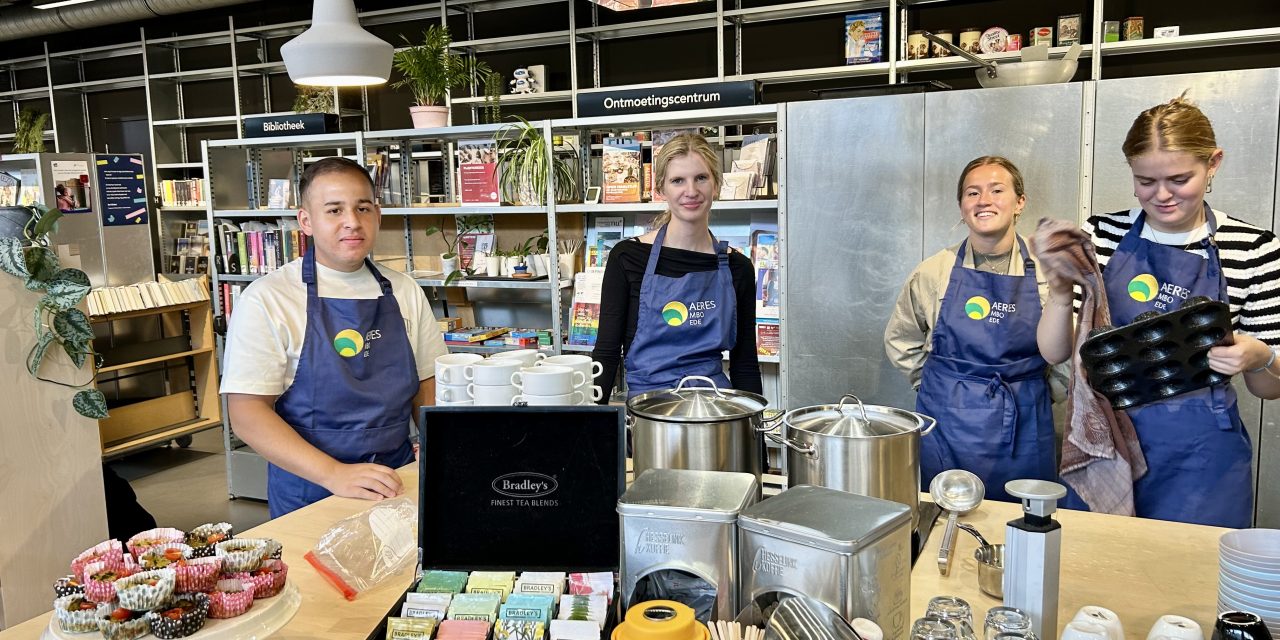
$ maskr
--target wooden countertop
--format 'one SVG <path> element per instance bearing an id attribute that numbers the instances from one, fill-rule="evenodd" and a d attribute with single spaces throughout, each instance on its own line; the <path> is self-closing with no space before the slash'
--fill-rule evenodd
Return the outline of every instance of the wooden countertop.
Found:
<path id="1" fill-rule="evenodd" d="M 1101 605 L 1119 613 L 1128 639 L 1143 640 L 1159 615 L 1174 613 L 1197 620 L 1208 633 L 1216 616 L 1218 564 L 1217 542 L 1224 529 L 1060 510 L 1056 515 L 1063 527 L 1059 629 L 1084 605 Z M 330 498 L 240 534 L 245 537 L 270 537 L 284 544 L 284 560 L 290 567 L 289 577 L 301 590 L 303 604 L 291 622 L 273 637 L 298 640 L 314 638 L 364 640 L 411 581 L 412 569 L 349 603 L 302 558 L 314 546 L 320 535 L 337 521 L 371 506 L 369 502 L 343 498 Z M 940 577 L 935 561 L 945 519 L 940 517 L 926 548 L 912 572 L 912 618 L 922 616 L 931 596 L 956 595 L 971 603 L 979 629 L 987 609 L 1000 601 L 980 593 L 977 584 L 977 566 L 972 554 L 977 545 L 972 536 L 958 531 L 955 565 L 949 577 Z M 1003 542 L 1005 523 L 1021 514 L 1019 505 L 988 501 L 961 520 L 975 526 L 993 543 Z M 48 624 L 49 612 L 0 633 L 0 640 L 38 638 Z M 417 466 L 410 465 L 399 470 L 406 488 L 417 487 Z M 405 493 L 416 500 L 415 490 Z M 51 591 L 49 585 L 37 586 Z"/>

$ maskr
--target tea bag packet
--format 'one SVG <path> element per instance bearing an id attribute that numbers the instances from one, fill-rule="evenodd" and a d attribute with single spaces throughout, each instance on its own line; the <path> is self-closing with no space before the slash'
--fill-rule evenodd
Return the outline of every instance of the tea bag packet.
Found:
<path id="1" fill-rule="evenodd" d="M 405 618 L 389 617 L 387 623 L 386 640 L 429 640 L 437 627 L 437 620 L 429 618 Z"/>
<path id="2" fill-rule="evenodd" d="M 552 621 L 549 626 L 549 640 L 599 640 L 602 631 L 593 621 L 582 621 L 557 619 Z"/>
<path id="3" fill-rule="evenodd" d="M 556 601 L 564 594 L 566 574 L 562 572 L 523 572 L 515 584 L 514 592 L 526 594 L 540 594 L 551 595 Z"/>
<path id="4" fill-rule="evenodd" d="M 542 640 L 544 636 L 544 623 L 539 621 L 523 620 L 501 620 L 494 626 L 493 635 L 494 640 Z"/>
<path id="5" fill-rule="evenodd" d="M 401 618 L 431 618 L 438 621 L 444 619 L 451 599 L 451 594 L 435 593 L 427 594 L 409 593 L 406 598 L 406 602 L 402 605 Z M 432 599 L 425 599 L 421 596 L 428 596 Z M 413 596 L 418 596 L 417 602 Z"/>
<path id="6" fill-rule="evenodd" d="M 424 573 L 415 590 L 420 593 L 440 593 L 457 594 L 462 592 L 468 583 L 468 576 L 466 572 L 454 571 L 432 570 Z"/>
<path id="7" fill-rule="evenodd" d="M 436 640 L 487 640 L 491 623 L 481 620 L 459 620 L 449 619 L 441 622 Z"/>
<path id="8" fill-rule="evenodd" d="M 551 621 L 556 599 L 549 595 L 521 594 L 512 594 L 500 609 L 499 618 L 503 620 L 534 620 L 546 623 Z"/>
<path id="9" fill-rule="evenodd" d="M 605 595 L 566 595 L 561 597 L 558 618 L 563 620 L 590 621 L 595 624 L 602 629 L 608 614 L 608 602 Z"/>
<path id="10" fill-rule="evenodd" d="M 614 575 L 610 572 L 598 572 L 594 573 L 573 573 L 569 575 L 569 593 L 573 595 L 605 595 L 608 601 L 612 602 L 614 595 Z"/>
<path id="11" fill-rule="evenodd" d="M 501 601 L 505 601 L 512 591 L 515 580 L 515 573 L 507 571 L 475 571 L 470 574 L 466 589 L 466 593 L 491 593 L 499 595 Z"/>
<path id="12" fill-rule="evenodd" d="M 455 596 L 448 607 L 447 618 L 453 620 L 481 620 L 491 624 L 496 620 L 500 604 L 500 595 L 495 593 L 463 593 Z"/>

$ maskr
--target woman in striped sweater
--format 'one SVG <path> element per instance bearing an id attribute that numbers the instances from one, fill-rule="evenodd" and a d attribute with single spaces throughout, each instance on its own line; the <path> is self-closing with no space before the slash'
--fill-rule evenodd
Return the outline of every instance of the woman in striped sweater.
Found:
<path id="1" fill-rule="evenodd" d="M 1224 158 L 1207 117 L 1189 101 L 1179 98 L 1144 111 L 1133 123 L 1122 147 L 1132 172 L 1138 208 L 1090 217 L 1083 227 L 1095 244 L 1114 325 L 1123 326 L 1145 311 L 1174 311 L 1184 300 L 1201 295 L 1229 303 L 1235 328 L 1234 343 L 1209 350 L 1208 363 L 1213 370 L 1231 376 L 1242 374 L 1249 392 L 1264 399 L 1280 398 L 1280 368 L 1273 349 L 1280 344 L 1280 243 L 1274 234 L 1213 209 L 1205 200 Z M 1239 414 L 1234 388 L 1223 383 L 1129 409 L 1150 470 L 1133 486 L 1136 514 L 1142 517 L 1240 528 L 1250 526 L 1252 510 L 1251 446 Z M 1042 354 L 1051 364 L 1067 360 L 1072 346 L 1072 282 L 1050 271 L 1050 295 L 1041 318 L 1039 341 Z M 1150 283 L 1153 278 L 1158 287 L 1150 293 L 1130 288 L 1130 282 Z"/>

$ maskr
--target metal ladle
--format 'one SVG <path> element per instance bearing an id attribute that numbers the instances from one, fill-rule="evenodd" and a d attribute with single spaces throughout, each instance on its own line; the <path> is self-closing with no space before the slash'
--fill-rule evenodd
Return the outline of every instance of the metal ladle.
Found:
<path id="1" fill-rule="evenodd" d="M 948 519 L 939 551 L 938 560 L 939 571 L 942 576 L 948 576 L 951 568 L 954 541 L 958 523 L 958 517 L 975 509 L 981 504 L 985 496 L 985 487 L 981 479 L 971 472 L 957 469 L 940 472 L 930 483 L 930 494 L 936 504 L 948 512 Z"/>

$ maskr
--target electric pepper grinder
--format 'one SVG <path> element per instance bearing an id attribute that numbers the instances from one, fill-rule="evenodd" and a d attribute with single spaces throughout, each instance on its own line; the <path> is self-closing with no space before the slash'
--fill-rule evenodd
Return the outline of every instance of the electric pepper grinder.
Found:
<path id="1" fill-rule="evenodd" d="M 1056 502 L 1067 495 L 1066 488 L 1057 483 L 1040 480 L 1020 479 L 1006 483 L 1005 488 L 1009 494 L 1022 500 L 1023 517 L 1008 522 L 1006 527 L 1003 582 L 1004 605 L 1018 608 L 1029 614 L 1035 636 L 1043 640 L 1054 640 L 1057 636 L 1057 612 L 1058 606 L 1061 550 L 1061 525 L 1050 517 L 1057 508 Z"/>

